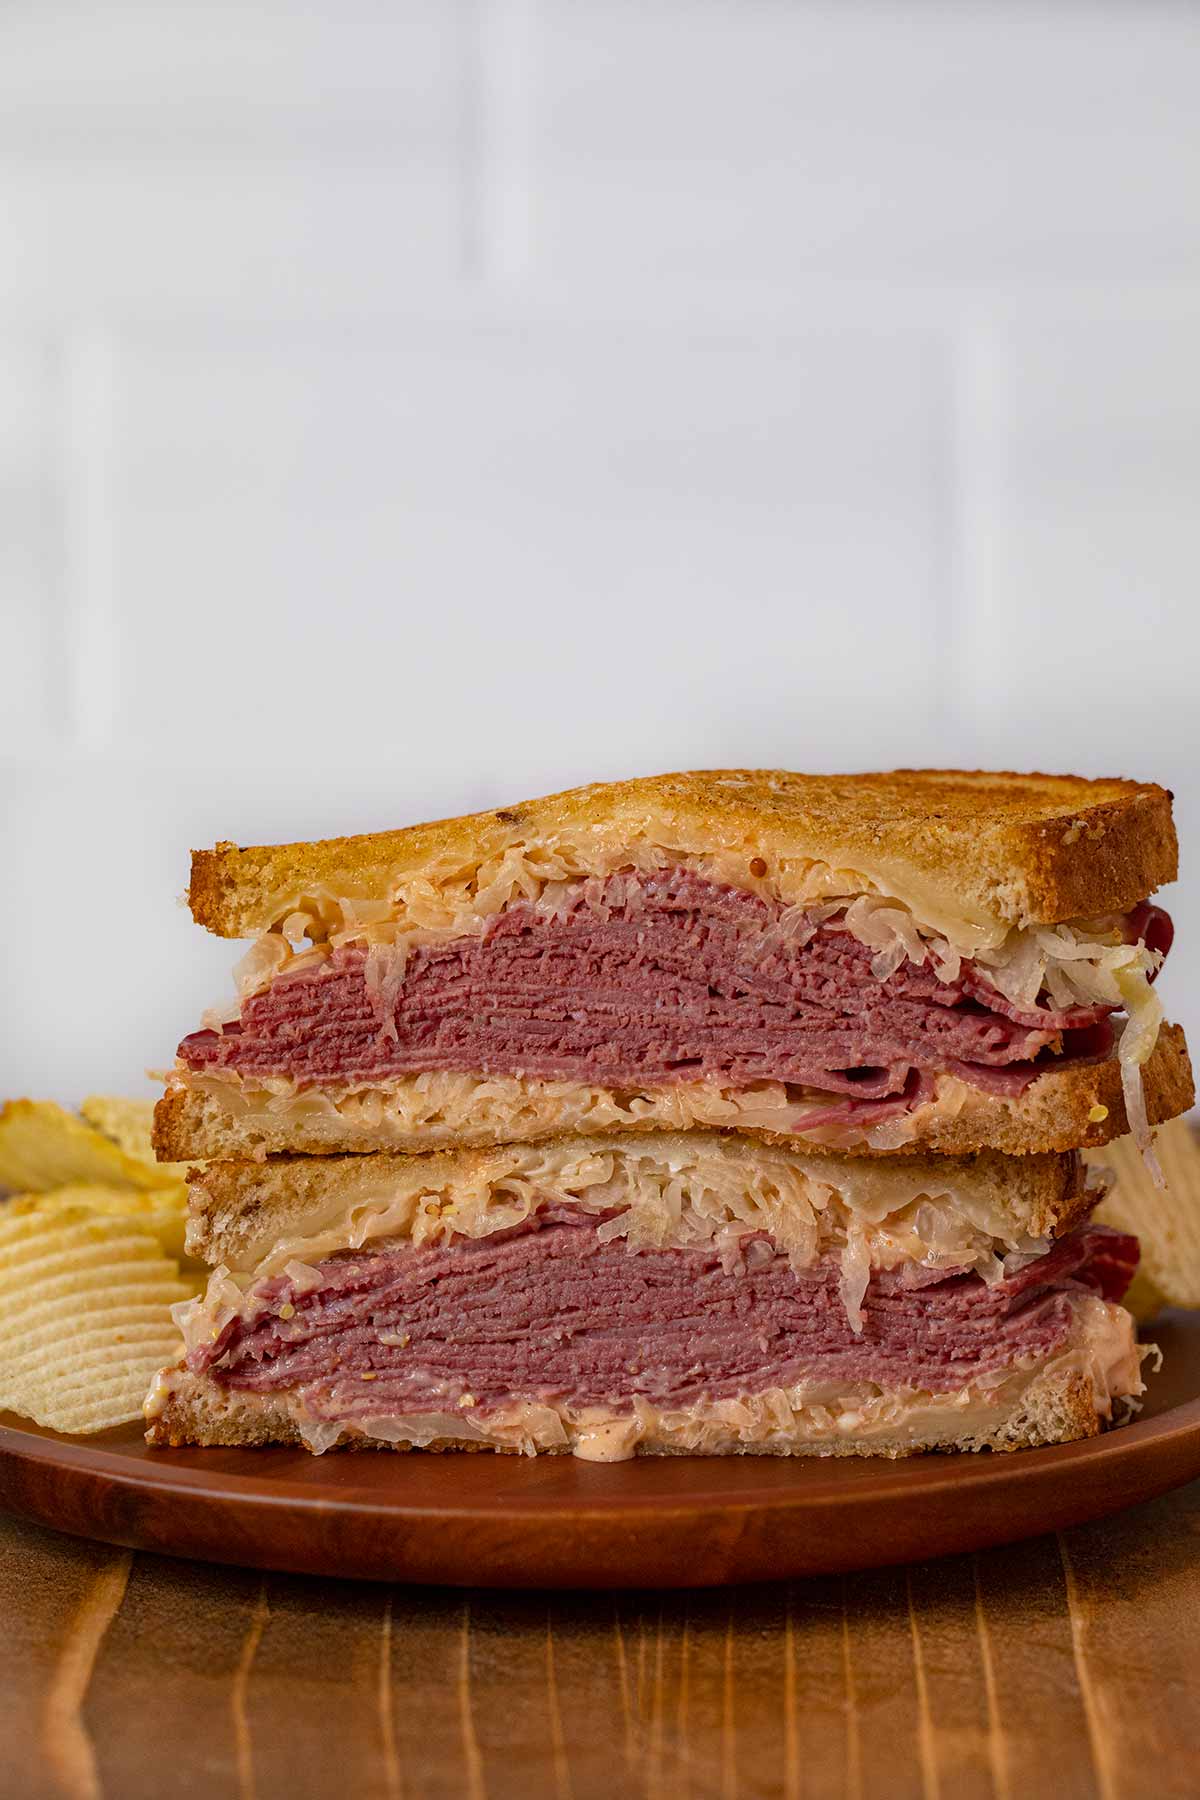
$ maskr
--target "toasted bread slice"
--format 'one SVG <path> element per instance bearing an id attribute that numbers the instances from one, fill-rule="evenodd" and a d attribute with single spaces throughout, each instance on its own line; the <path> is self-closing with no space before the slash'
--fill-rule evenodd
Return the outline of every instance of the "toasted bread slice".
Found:
<path id="1" fill-rule="evenodd" d="M 693 1440 L 717 1423 L 699 1416 L 665 1422 L 638 1442 L 638 1455 L 763 1454 L 782 1456 L 872 1456 L 891 1460 L 931 1451 L 1008 1451 L 1075 1441 L 1098 1435 L 1103 1428 L 1092 1377 L 1061 1365 L 1028 1375 L 1014 1393 L 974 1408 L 966 1390 L 927 1401 L 916 1428 L 900 1423 L 892 1430 L 859 1437 L 840 1420 L 828 1405 L 817 1409 L 825 1418 L 809 1418 L 798 1409 L 790 1433 L 775 1427 L 767 1442 L 742 1442 L 726 1427 L 725 1440 L 704 1448 Z M 211 1376 L 176 1367 L 159 1375 L 146 1405 L 147 1441 L 158 1447 L 300 1445 L 303 1440 L 294 1405 L 285 1397 L 224 1389 Z M 432 1452 L 488 1450 L 512 1454 L 517 1446 L 486 1439 L 472 1441 L 461 1436 L 422 1439 L 419 1448 Z M 412 1442 L 345 1431 L 336 1441 L 339 1447 L 409 1451 L 419 1447 Z M 877 1405 L 902 1417 L 908 1395 L 880 1393 Z M 569 1453 L 571 1441 L 543 1448 L 543 1453 Z M 614 1412 L 611 1421 L 619 1429 L 624 1417 Z M 603 1422 L 589 1416 L 590 1431 Z M 742 1409 L 753 1410 L 754 1397 Z"/>
<path id="2" fill-rule="evenodd" d="M 722 878 L 792 901 L 803 871 L 815 863 L 845 872 L 909 905 L 915 916 L 937 926 L 955 922 L 983 932 L 1127 911 L 1176 875 L 1177 848 L 1168 790 L 1128 780 L 1012 773 L 902 770 L 884 774 L 808 776 L 782 771 L 699 771 L 591 786 L 497 810 L 400 830 L 316 842 L 245 848 L 226 842 L 193 855 L 189 901 L 195 920 L 220 936 L 247 937 L 277 926 L 316 892 L 339 898 L 393 899 L 418 879 L 424 893 L 469 889 L 479 872 L 515 853 L 536 862 L 552 855 L 575 874 L 603 876 L 660 851 L 671 861 L 704 865 Z"/>
<path id="3" fill-rule="evenodd" d="M 186 1355 L 156 1377 L 146 1404 L 149 1441 L 367 1447 L 568 1450 L 599 1461 L 639 1454 L 902 1455 L 933 1448 L 1010 1448 L 1092 1434 L 1142 1388 L 1131 1316 L 1072 1276 L 1091 1255 L 1128 1260 L 1132 1246 L 1082 1226 L 1093 1202 L 1079 1157 L 894 1157 L 875 1162 L 695 1133 L 577 1138 L 436 1156 L 286 1157 L 260 1164 L 213 1164 L 193 1177 L 189 1243 L 217 1265 L 206 1296 L 180 1317 Z M 1047 1288 L 1062 1296 L 1049 1337 L 1037 1317 L 969 1379 L 976 1340 L 960 1315 L 965 1304 L 1004 1308 L 986 1286 L 1009 1251 L 1045 1256 Z M 777 1310 L 789 1282 L 785 1261 L 809 1294 L 792 1343 L 779 1344 Z M 721 1392 L 719 1368 L 733 1354 L 737 1390 Z M 871 1347 L 892 1332 L 892 1359 Z M 711 1356 L 715 1387 L 700 1379 Z M 595 1358 L 608 1368 L 597 1390 Z"/>
<path id="4" fill-rule="evenodd" d="M 801 1123 L 804 1108 L 790 1103 L 785 1088 L 739 1092 L 699 1082 L 622 1093 L 571 1083 L 462 1075 L 408 1076 L 345 1092 L 255 1087 L 227 1074 L 215 1079 L 178 1073 L 156 1109 L 154 1142 L 160 1159 L 242 1159 L 289 1152 L 323 1155 L 388 1150 L 414 1152 L 543 1140 L 569 1133 L 672 1130 L 713 1126 L 775 1141 L 839 1147 L 861 1154 L 908 1150 L 958 1155 L 990 1148 L 1015 1156 L 1106 1144 L 1129 1130 L 1115 1055 L 1099 1065 L 1071 1065 L 1039 1075 L 1018 1098 L 990 1094 L 947 1076 L 938 1080 L 936 1097 L 899 1121 L 839 1141 L 824 1131 L 805 1140 Z M 1183 1031 L 1167 1024 L 1143 1070 L 1148 1119 L 1153 1125 L 1187 1110 L 1193 1103 L 1192 1073 Z"/>
<path id="5" fill-rule="evenodd" d="M 676 1182 L 684 1208 L 730 1206 L 731 1216 L 756 1217 L 775 1230 L 780 1199 L 806 1213 L 812 1195 L 826 1218 L 856 1215 L 875 1220 L 925 1199 L 975 1222 L 1008 1247 L 1061 1234 L 1080 1221 L 1093 1205 L 1080 1159 L 1072 1154 L 1010 1158 L 988 1151 L 961 1158 L 901 1155 L 874 1161 L 761 1143 L 731 1134 L 697 1131 L 648 1135 L 613 1134 L 420 1156 L 386 1153 L 370 1156 L 281 1156 L 262 1162 L 217 1162 L 191 1176 L 188 1250 L 211 1265 L 253 1272 L 276 1245 L 319 1244 L 319 1253 L 370 1242 L 368 1220 L 374 1214 L 384 1235 L 401 1228 L 420 1235 L 425 1220 L 439 1228 L 448 1214 L 460 1235 L 476 1235 L 526 1205 L 585 1206 L 599 1175 L 606 1174 L 606 1204 L 613 1204 L 612 1180 L 631 1209 L 641 1207 L 657 1248 L 671 1243 L 675 1221 L 663 1215 L 658 1197 L 663 1180 Z"/>

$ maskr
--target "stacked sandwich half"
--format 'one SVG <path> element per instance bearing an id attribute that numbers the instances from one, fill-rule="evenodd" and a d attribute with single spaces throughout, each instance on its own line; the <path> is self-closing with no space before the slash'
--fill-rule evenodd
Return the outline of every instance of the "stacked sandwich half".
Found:
<path id="1" fill-rule="evenodd" d="M 156 1380 L 147 1405 L 151 1441 L 567 1450 L 601 1460 L 651 1452 L 899 1455 L 930 1448 L 1009 1448 L 1091 1435 L 1141 1393 L 1141 1351 L 1121 1299 L 1137 1263 L 1136 1239 L 1090 1222 L 1100 1192 L 1077 1153 L 1130 1130 L 1152 1158 L 1151 1127 L 1192 1104 L 1184 1035 L 1163 1021 L 1153 981 L 1171 940 L 1170 920 L 1148 897 L 1176 874 L 1169 793 L 1133 782 L 926 772 L 846 777 L 714 771 L 591 787 L 510 809 L 374 836 L 196 854 L 189 898 L 196 920 L 224 937 L 249 938 L 236 1008 L 184 1039 L 155 1127 L 160 1157 L 207 1162 L 192 1183 L 189 1247 L 214 1269 L 205 1295 L 181 1309 L 186 1353 Z"/>

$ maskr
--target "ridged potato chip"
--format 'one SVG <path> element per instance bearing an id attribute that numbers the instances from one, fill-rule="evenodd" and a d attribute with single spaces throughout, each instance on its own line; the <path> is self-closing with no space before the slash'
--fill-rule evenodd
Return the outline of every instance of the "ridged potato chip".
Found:
<path id="1" fill-rule="evenodd" d="M 73 1271 L 92 1262 L 107 1262 L 127 1251 L 130 1257 L 163 1260 L 160 1245 L 151 1230 L 140 1220 L 125 1214 L 111 1217 L 84 1204 L 60 1205 L 54 1196 L 21 1196 L 0 1207 L 0 1295 L 28 1280 L 34 1264 L 40 1277 L 47 1264 Z"/>
<path id="2" fill-rule="evenodd" d="M 21 1192 L 38 1192 L 84 1182 L 139 1191 L 179 1187 L 180 1171 L 172 1165 L 158 1165 L 147 1155 L 131 1155 L 107 1137 L 54 1102 L 22 1099 L 8 1101 L 0 1111 L 0 1188 Z"/>
<path id="3" fill-rule="evenodd" d="M 141 1419 L 143 1402 L 155 1372 L 178 1357 L 181 1342 L 169 1309 L 196 1294 L 200 1281 L 181 1275 L 176 1259 L 164 1254 L 154 1195 L 125 1192 L 122 1214 L 96 1208 L 96 1190 L 86 1188 L 76 1201 L 58 1194 L 24 1196 L 0 1205 L 0 1406 L 63 1432 L 89 1433 Z"/>
<path id="4" fill-rule="evenodd" d="M 1200 1308 L 1200 1187 L 1193 1147 L 1194 1127 L 1185 1116 L 1157 1127 L 1156 1149 L 1166 1182 L 1165 1190 L 1155 1186 L 1135 1145 L 1129 1137 L 1085 1153 L 1089 1164 L 1110 1170 L 1117 1179 L 1097 1211 L 1097 1220 L 1138 1236 L 1141 1249 L 1139 1269 L 1124 1303 L 1140 1321 L 1151 1317 L 1165 1306 Z"/>
<path id="5" fill-rule="evenodd" d="M 171 1354 L 160 1354 L 127 1364 L 120 1381 L 103 1384 L 89 1382 L 83 1394 L 60 1396 L 52 1383 L 45 1396 L 25 1412 L 39 1424 L 70 1435 L 88 1435 L 142 1419 L 141 1403 L 158 1369 L 172 1360 Z"/>
<path id="6" fill-rule="evenodd" d="M 0 1202 L 0 1220 L 38 1209 L 47 1216 L 57 1212 L 76 1212 L 81 1208 L 94 1215 L 128 1219 L 139 1228 L 153 1233 L 165 1253 L 178 1259 L 185 1258 L 184 1242 L 187 1212 L 187 1191 L 185 1186 L 141 1192 L 110 1188 L 95 1184 L 77 1184 L 40 1193 L 13 1196 L 6 1205 Z"/>
<path id="7" fill-rule="evenodd" d="M 184 1180 L 189 1163 L 157 1163 L 152 1145 L 153 1101 L 132 1099 L 116 1096 L 92 1095 L 83 1100 L 79 1109 L 83 1119 L 130 1157 Z"/>

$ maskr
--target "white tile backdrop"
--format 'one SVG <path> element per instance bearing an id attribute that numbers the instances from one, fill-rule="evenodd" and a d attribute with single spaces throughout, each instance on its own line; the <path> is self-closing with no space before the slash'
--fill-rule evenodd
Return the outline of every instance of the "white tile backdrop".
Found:
<path id="1" fill-rule="evenodd" d="M 0 9 L 0 1093 L 135 1089 L 227 982 L 232 950 L 195 929 L 179 906 L 189 845 L 385 826 L 608 775 L 728 761 L 826 768 L 976 762 L 1142 774 L 1177 788 L 1186 873 L 1172 903 L 1184 929 L 1166 985 L 1173 1013 L 1200 1023 L 1200 11 L 1156 0 L 873 4 L 866 0 L 325 0 L 311 5 L 41 0 Z"/>

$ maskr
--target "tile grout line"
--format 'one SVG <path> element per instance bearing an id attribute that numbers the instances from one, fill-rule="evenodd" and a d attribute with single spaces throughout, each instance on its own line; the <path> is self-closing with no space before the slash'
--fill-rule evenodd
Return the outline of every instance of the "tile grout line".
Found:
<path id="1" fill-rule="evenodd" d="M 470 1666 L 471 1624 L 470 1599 L 468 1595 L 463 1599 L 460 1629 L 460 1649 L 458 1679 L 458 1693 L 461 1746 L 466 1777 L 465 1791 L 471 1800 L 482 1800 L 486 1793 L 482 1757 L 474 1716 Z"/>
<path id="2" fill-rule="evenodd" d="M 728 1602 L 724 1642 L 722 1677 L 721 1752 L 721 1800 L 737 1800 L 738 1789 L 736 1708 L 734 1675 L 735 1623 L 734 1600 L 731 1594 Z"/>
<path id="3" fill-rule="evenodd" d="M 849 1609 L 847 1601 L 847 1576 L 840 1577 L 841 1621 L 841 1656 L 845 1695 L 845 1746 L 846 1750 L 845 1791 L 848 1800 L 862 1800 L 863 1791 L 861 1747 L 858 1708 L 858 1697 L 853 1664 Z"/>
<path id="4" fill-rule="evenodd" d="M 795 1627 L 794 1618 L 794 1583 L 789 1581 L 785 1588 L 784 1636 L 783 1641 L 784 1674 L 783 1693 L 784 1733 L 784 1794 L 787 1800 L 799 1800 L 801 1790 L 797 1719 Z"/>
<path id="5" fill-rule="evenodd" d="M 552 1607 L 548 1605 L 546 1612 L 545 1652 L 547 1691 L 551 1731 L 551 1745 L 555 1779 L 555 1789 L 558 1800 L 572 1800 L 572 1786 L 570 1772 L 569 1749 L 564 1730 L 559 1692 L 554 1648 L 553 1615 Z"/>
<path id="6" fill-rule="evenodd" d="M 689 1674 L 689 1637 L 690 1625 L 686 1590 L 684 1590 L 682 1605 L 683 1612 L 680 1647 L 676 1737 L 676 1800 L 685 1800 L 691 1791 L 691 1760 L 688 1735 L 690 1693 Z"/>
<path id="7" fill-rule="evenodd" d="M 657 1796 L 663 1793 L 664 1735 L 664 1639 L 663 1606 L 660 1598 L 655 1626 L 654 1670 L 651 1694 L 651 1713 L 649 1725 L 649 1737 L 647 1790 Z"/>

